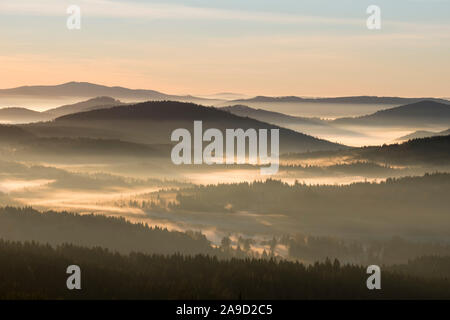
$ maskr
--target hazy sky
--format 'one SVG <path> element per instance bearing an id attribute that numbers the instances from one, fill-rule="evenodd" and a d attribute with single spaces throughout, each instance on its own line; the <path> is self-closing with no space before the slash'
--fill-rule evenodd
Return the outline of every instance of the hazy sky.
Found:
<path id="1" fill-rule="evenodd" d="M 105 0 L 0 0 L 0 88 L 32 84 L 56 84 L 71 81 L 86 81 L 110 85 L 152 89 L 175 94 L 210 94 L 220 92 L 234 92 L 255 95 L 289 95 L 312 96 L 378 95 L 450 97 L 450 0 L 193 0 L 187 1 Z M 367 7 L 372 4 L 381 6 L 382 30 L 368 30 L 366 26 Z M 68 30 L 66 26 L 67 8 L 71 4 L 79 5 L 82 11 L 81 30 Z"/>

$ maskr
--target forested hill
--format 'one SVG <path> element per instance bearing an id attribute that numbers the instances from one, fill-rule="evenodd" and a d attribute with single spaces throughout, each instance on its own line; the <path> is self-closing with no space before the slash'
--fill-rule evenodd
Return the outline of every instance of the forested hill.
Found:
<path id="1" fill-rule="evenodd" d="M 285 219 L 284 216 L 290 217 L 289 223 L 298 230 L 312 230 L 326 234 L 353 236 L 362 239 L 366 237 L 383 237 L 402 236 L 413 239 L 427 239 L 432 240 L 438 238 L 449 241 L 448 227 L 450 223 L 448 190 L 450 190 L 450 173 L 428 174 L 421 177 L 390 178 L 381 183 L 356 183 L 349 185 L 308 185 L 298 182 L 292 185 L 275 180 L 258 181 L 251 183 L 223 184 L 193 187 L 180 190 L 177 195 L 176 201 L 171 208 L 182 212 L 206 212 L 271 214 L 275 212 L 281 215 L 279 220 Z"/>
<path id="2" fill-rule="evenodd" d="M 315 152 L 300 154 L 288 154 L 284 156 L 287 159 L 307 159 L 331 157 L 347 157 L 356 160 L 366 160 L 374 162 L 380 162 L 385 164 L 406 165 L 419 165 L 423 164 L 432 165 L 447 165 L 450 161 L 450 135 L 444 135 L 425 138 L 419 138 L 410 140 L 405 142 L 379 146 L 370 146 L 339 151 L 319 152 Z"/>
<path id="3" fill-rule="evenodd" d="M 194 121 L 202 120 L 204 130 L 211 128 L 217 128 L 223 132 L 227 129 L 279 129 L 280 143 L 280 151 L 285 152 L 299 152 L 323 150 L 334 150 L 347 148 L 345 146 L 320 139 L 298 132 L 273 125 L 250 118 L 238 116 L 216 108 L 187 103 L 171 101 L 151 101 L 128 106 L 120 106 L 107 109 L 102 109 L 68 115 L 58 118 L 53 123 L 44 123 L 29 128 L 37 132 L 45 126 L 47 132 L 53 128 L 64 126 L 69 126 L 83 128 L 92 128 L 108 130 L 112 130 L 123 140 L 141 143 L 170 143 L 170 136 L 174 129 L 183 128 L 192 130 Z M 64 134 L 59 130 L 58 135 Z"/>
<path id="4" fill-rule="evenodd" d="M 379 111 L 373 114 L 354 118 L 340 118 L 331 122 L 335 124 L 341 124 L 363 126 L 361 125 L 370 126 L 426 126 L 441 125 L 446 127 L 450 125 L 450 105 L 445 103 L 441 103 L 429 100 L 422 101 Z"/>
<path id="5" fill-rule="evenodd" d="M 174 255 L 170 256 L 150 255 L 135 253 L 125 256 L 116 254 L 101 248 L 90 249 L 71 245 L 64 245 L 56 248 L 32 243 L 11 243 L 0 240 L 0 299 L 191 299 L 363 299 L 450 299 L 450 281 L 444 278 L 428 279 L 410 276 L 401 269 L 395 273 L 382 271 L 382 290 L 368 290 L 366 285 L 367 275 L 365 266 L 341 265 L 337 260 L 306 266 L 302 264 L 284 261 L 239 259 L 223 260 L 203 255 L 191 256 Z M 67 290 L 66 285 L 67 275 L 66 270 L 69 265 L 78 265 L 81 269 L 81 282 L 82 290 Z"/>
<path id="6" fill-rule="evenodd" d="M 135 251 L 152 254 L 156 253 L 169 254 L 180 252 L 187 254 L 220 254 L 211 245 L 203 234 L 192 232 L 186 233 L 171 231 L 157 227 L 153 228 L 143 224 L 134 224 L 121 217 L 117 218 L 98 215 L 82 215 L 65 212 L 58 212 L 50 211 L 42 213 L 31 208 L 21 208 L 5 207 L 0 209 L 0 238 L 5 240 L 18 241 L 34 241 L 55 245 L 66 243 L 91 247 L 100 246 L 124 253 Z"/>

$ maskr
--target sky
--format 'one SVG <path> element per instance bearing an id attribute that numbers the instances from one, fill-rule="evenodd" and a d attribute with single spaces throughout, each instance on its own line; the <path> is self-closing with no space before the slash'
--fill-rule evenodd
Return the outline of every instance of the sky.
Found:
<path id="1" fill-rule="evenodd" d="M 286 96 L 333 96 L 368 95 L 418 97 L 450 97 L 450 0 L 218 0 L 166 0 L 162 1 L 124 0 L 0 0 L 0 89 L 26 85 L 50 85 L 73 81 L 82 81 L 111 85 L 158 90 L 166 93 L 202 95 L 229 92 L 253 95 Z M 81 30 L 69 30 L 66 25 L 68 5 L 78 5 L 81 10 Z M 381 30 L 369 30 L 365 24 L 369 15 L 366 11 L 369 5 L 378 5 L 381 10 Z"/>

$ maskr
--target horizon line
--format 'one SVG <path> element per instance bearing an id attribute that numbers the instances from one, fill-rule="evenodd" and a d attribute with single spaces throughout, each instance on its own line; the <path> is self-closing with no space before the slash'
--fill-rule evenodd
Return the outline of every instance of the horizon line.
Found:
<path id="1" fill-rule="evenodd" d="M 109 85 L 87 81 L 68 81 L 63 83 L 53 84 L 26 84 L 13 87 L 4 88 L 0 88 L 0 90 L 10 90 L 28 87 L 53 87 L 71 84 L 85 84 L 105 87 L 110 88 L 122 88 L 130 90 L 137 90 L 154 91 L 158 93 L 169 95 L 188 96 L 196 98 L 201 98 L 201 96 L 216 95 L 224 94 L 225 91 L 218 90 L 212 93 L 168 93 L 157 89 L 139 88 L 133 88 L 120 85 Z M 291 95 L 267 95 L 261 94 L 253 95 L 244 93 L 226 92 L 229 94 L 248 96 L 247 98 L 230 100 L 230 101 L 237 100 L 245 100 L 259 97 L 280 98 L 292 97 L 306 99 L 317 99 L 338 98 L 361 97 L 391 98 L 397 98 L 414 99 L 427 98 L 449 100 L 450 97 L 438 96 L 405 96 L 383 95 L 364 94 L 336 96 L 314 96 L 290 94 Z M 221 99 L 205 98 L 212 100 L 228 100 L 226 99 Z"/>

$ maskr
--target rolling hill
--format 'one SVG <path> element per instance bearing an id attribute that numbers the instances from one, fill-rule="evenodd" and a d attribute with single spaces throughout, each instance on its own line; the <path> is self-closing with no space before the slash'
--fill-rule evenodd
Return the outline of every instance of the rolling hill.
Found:
<path id="1" fill-rule="evenodd" d="M 253 108 L 243 105 L 236 105 L 232 106 L 222 107 L 220 109 L 224 110 L 236 115 L 243 117 L 247 117 L 255 119 L 261 121 L 280 125 L 281 124 L 313 125 L 318 126 L 328 125 L 328 123 L 318 118 L 314 118 L 300 117 L 292 116 L 277 112 L 270 111 L 258 108 Z"/>
<path id="2" fill-rule="evenodd" d="M 305 117 L 293 116 L 278 112 L 270 111 L 263 109 L 250 107 L 242 105 L 233 105 L 235 106 L 222 107 L 221 109 L 242 117 L 247 117 L 293 130 L 315 136 L 330 136 L 341 137 L 345 136 L 354 137 L 356 136 L 361 137 L 365 134 L 358 132 L 349 130 L 335 126 L 328 121 L 315 117 Z"/>
<path id="3" fill-rule="evenodd" d="M 424 138 L 428 137 L 439 136 L 450 135 L 450 129 L 439 132 L 423 131 L 424 130 L 417 131 L 412 133 L 398 138 L 397 141 L 407 141 L 413 139 Z"/>
<path id="4" fill-rule="evenodd" d="M 15 124 L 22 124 L 43 121 L 48 121 L 64 115 L 101 108 L 108 108 L 114 106 L 123 105 L 125 104 L 120 101 L 110 97 L 103 96 L 94 98 L 74 104 L 66 105 L 40 112 L 24 108 L 6 108 L 0 109 L 0 122 Z"/>
<path id="5" fill-rule="evenodd" d="M 374 126 L 431 126 L 435 125 L 450 126 L 450 105 L 428 100 L 427 100 L 383 110 L 364 116 L 352 118 L 339 118 L 331 122 L 338 125 Z"/>
<path id="6" fill-rule="evenodd" d="M 334 150 L 345 148 L 345 146 L 320 139 L 287 129 L 249 118 L 240 117 L 225 111 L 210 107 L 205 107 L 195 104 L 170 101 L 155 101 L 126 106 L 120 106 L 107 109 L 101 109 L 62 116 L 51 122 L 26 126 L 31 132 L 41 135 L 62 137 L 67 136 L 66 132 L 73 128 L 79 131 L 81 137 L 86 130 L 93 132 L 92 138 L 98 138 L 107 139 L 111 138 L 138 143 L 151 144 L 166 144 L 171 143 L 170 138 L 172 131 L 178 128 L 192 129 L 194 120 L 202 120 L 204 131 L 208 128 L 216 128 L 221 130 L 237 128 L 247 129 L 251 128 L 258 129 L 280 129 L 280 151 L 287 152 L 297 152 L 327 150 Z M 99 134 L 94 134 L 95 130 Z"/>
<path id="7" fill-rule="evenodd" d="M 170 144 L 162 145 L 151 145 L 134 143 L 115 139 L 94 138 L 69 136 L 65 137 L 47 137 L 34 134 L 28 129 L 13 125 L 0 125 L 0 152 L 5 152 L 2 159 L 9 158 L 16 160 L 32 160 L 38 158 L 41 160 L 60 158 L 65 159 L 81 158 L 85 159 L 95 157 L 107 156 L 116 158 L 119 157 L 127 157 L 142 158 L 167 156 L 170 152 L 171 147 Z"/>
<path id="8" fill-rule="evenodd" d="M 373 161 L 396 164 L 415 164 L 424 163 L 438 165 L 448 165 L 450 162 L 450 135 L 445 136 L 441 136 L 410 140 L 404 143 L 400 144 L 384 145 L 380 147 L 367 147 L 356 150 L 356 153 L 359 157 L 369 159 Z"/>
<path id="9" fill-rule="evenodd" d="M 448 166 L 450 162 L 450 135 L 414 139 L 401 143 L 397 143 L 388 145 L 363 147 L 344 150 L 306 153 L 304 154 L 290 154 L 285 156 L 286 159 L 312 159 L 335 158 L 347 158 L 347 160 L 367 161 L 389 165 L 417 165 Z"/>
<path id="10" fill-rule="evenodd" d="M 25 108 L 11 107 L 9 108 L 4 108 L 0 109 L 0 122 L 13 123 L 25 123 L 42 121 L 46 121 L 52 119 L 49 115 L 39 112 L 27 109 Z"/>
<path id="11" fill-rule="evenodd" d="M 48 115 L 55 118 L 69 114 L 92 110 L 96 109 L 107 108 L 114 106 L 124 105 L 124 103 L 119 100 L 105 96 L 101 96 L 103 97 L 98 97 L 77 103 L 69 105 L 65 105 L 57 108 L 47 110 L 42 113 Z"/>

